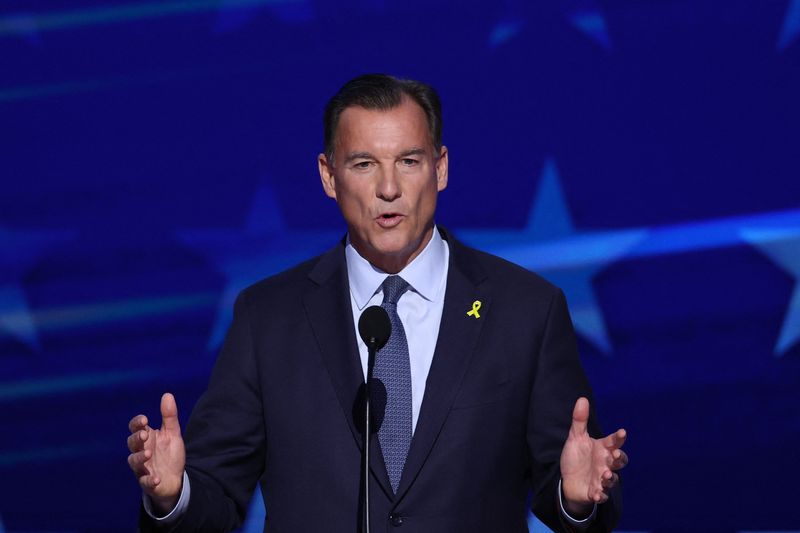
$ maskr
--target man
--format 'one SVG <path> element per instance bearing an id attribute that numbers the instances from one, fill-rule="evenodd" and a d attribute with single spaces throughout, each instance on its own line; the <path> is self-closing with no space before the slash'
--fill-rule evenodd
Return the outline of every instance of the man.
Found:
<path id="1" fill-rule="evenodd" d="M 600 439 L 589 413 L 589 387 L 582 371 L 563 293 L 539 277 L 501 259 L 467 248 L 433 223 L 437 196 L 448 184 L 448 152 L 441 142 L 441 113 L 437 94 L 425 84 L 381 75 L 365 75 L 350 81 L 329 101 L 325 114 L 325 152 L 317 158 L 324 192 L 338 203 L 348 227 L 347 239 L 323 255 L 244 290 L 236 302 L 233 322 L 206 391 L 192 413 L 183 445 L 174 397 L 165 393 L 161 403 L 163 427 L 154 430 L 142 414 L 130 421 L 129 463 L 145 493 L 141 530 L 227 531 L 240 525 L 256 483 L 260 481 L 267 510 L 265 532 L 358 532 L 361 438 L 358 393 L 366 372 L 366 346 L 358 339 L 355 324 L 367 305 L 383 305 L 392 320 L 392 337 L 377 359 L 375 373 L 387 390 L 384 417 L 370 448 L 371 531 L 446 532 L 527 532 L 526 509 L 530 492 L 534 513 L 554 530 L 609 531 L 617 521 L 620 505 L 617 471 L 626 465 L 624 429 Z"/>

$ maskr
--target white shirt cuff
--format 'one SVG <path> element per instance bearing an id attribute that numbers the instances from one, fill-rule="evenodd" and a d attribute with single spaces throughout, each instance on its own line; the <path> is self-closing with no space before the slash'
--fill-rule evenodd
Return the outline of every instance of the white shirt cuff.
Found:
<path id="1" fill-rule="evenodd" d="M 586 529 L 590 526 L 596 515 L 597 509 L 597 504 L 594 504 L 591 514 L 587 518 L 580 520 L 576 519 L 569 515 L 565 509 L 562 497 L 562 481 L 560 478 L 558 486 L 558 493 L 560 509 L 562 514 L 567 521 L 578 529 L 582 530 Z"/>
<path id="2" fill-rule="evenodd" d="M 183 477 L 183 481 L 181 493 L 178 501 L 173 509 L 167 515 L 160 517 L 155 515 L 150 497 L 143 493 L 143 505 L 146 512 L 150 517 L 162 526 L 166 527 L 175 524 L 178 520 L 186 511 L 188 507 L 190 495 L 190 485 L 188 476 L 184 470 Z"/>

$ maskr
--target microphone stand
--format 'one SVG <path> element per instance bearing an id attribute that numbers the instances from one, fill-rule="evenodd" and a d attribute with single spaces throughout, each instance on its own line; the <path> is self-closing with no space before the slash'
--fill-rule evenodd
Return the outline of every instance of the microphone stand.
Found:
<path id="1" fill-rule="evenodd" d="M 371 306 L 364 311 L 359 319 L 358 329 L 360 337 L 366 346 L 368 351 L 366 378 L 364 385 L 364 403 L 365 409 L 364 430 L 362 442 L 363 448 L 363 482 L 362 533 L 370 533 L 370 518 L 369 479 L 371 428 L 371 384 L 373 377 L 373 371 L 375 364 L 376 352 L 385 345 L 391 334 L 391 325 L 389 317 L 385 310 L 379 306 Z"/>
<path id="2" fill-rule="evenodd" d="M 367 343 L 368 353 L 367 376 L 364 389 L 365 407 L 365 419 L 363 439 L 363 481 L 364 485 L 363 522 L 362 533 L 370 533 L 370 517 L 369 512 L 370 506 L 369 489 L 371 420 L 371 401 L 370 384 L 372 379 L 375 362 L 375 357 L 377 349 L 377 339 L 374 337 L 370 337 Z"/>

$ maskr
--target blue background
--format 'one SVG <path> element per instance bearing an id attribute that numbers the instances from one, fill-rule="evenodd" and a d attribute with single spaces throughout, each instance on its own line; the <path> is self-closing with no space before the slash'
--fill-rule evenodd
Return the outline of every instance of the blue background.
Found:
<path id="1" fill-rule="evenodd" d="M 0 532 L 132 531 L 140 492 L 126 464 L 126 421 L 140 411 L 156 416 L 162 391 L 175 392 L 183 421 L 202 390 L 230 317 L 233 297 L 244 286 L 328 248 L 345 231 L 336 207 L 320 190 L 315 160 L 322 144 L 321 115 L 324 103 L 348 78 L 373 70 L 425 80 L 437 87 L 444 103 L 444 140 L 451 153 L 450 187 L 441 195 L 437 219 L 465 241 L 540 272 L 565 288 L 604 428 L 627 427 L 632 462 L 625 472 L 625 509 L 621 531 L 758 531 L 799 529 L 800 411 L 800 0 L 545 1 L 241 0 L 140 2 L 3 0 L 0 6 L 0 485 Z M 260 532 L 257 503 L 245 529 Z"/>

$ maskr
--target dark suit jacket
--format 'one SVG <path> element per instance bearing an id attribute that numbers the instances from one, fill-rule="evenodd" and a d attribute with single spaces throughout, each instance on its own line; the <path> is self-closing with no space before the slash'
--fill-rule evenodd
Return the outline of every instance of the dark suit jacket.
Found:
<path id="1" fill-rule="evenodd" d="M 377 438 L 373 438 L 371 458 L 371 528 L 373 532 L 432 533 L 460 532 L 525 533 L 527 505 L 555 531 L 567 530 L 559 515 L 557 493 L 560 453 L 571 422 L 571 410 L 578 396 L 592 394 L 579 361 L 571 322 L 562 292 L 533 273 L 493 256 L 463 246 L 442 230 L 450 248 L 450 263 L 440 331 L 416 429 L 397 494 L 392 493 Z M 344 250 L 341 243 L 326 254 L 249 287 L 238 298 L 231 327 L 206 391 L 195 407 L 185 433 L 191 494 L 188 510 L 177 526 L 178 531 L 227 531 L 241 524 L 255 486 L 260 481 L 267 511 L 265 531 L 281 533 L 319 532 L 354 533 L 359 529 L 361 435 L 354 417 L 359 389 L 363 381 L 352 318 Z M 620 498 L 618 494 L 600 508 L 591 531 L 610 531 L 618 517 Z M 480 318 L 466 315 L 476 300 L 481 301 Z M 146 531 L 153 525 L 143 516 L 139 526 Z"/>

